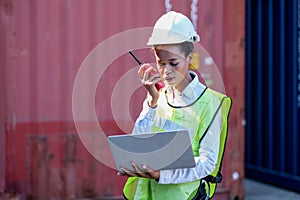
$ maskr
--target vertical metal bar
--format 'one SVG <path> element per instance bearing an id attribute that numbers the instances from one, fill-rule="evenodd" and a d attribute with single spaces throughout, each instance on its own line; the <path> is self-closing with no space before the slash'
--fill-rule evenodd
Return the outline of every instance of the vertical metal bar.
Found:
<path id="1" fill-rule="evenodd" d="M 279 60 L 280 73 L 279 76 L 280 88 L 279 92 L 280 104 L 280 109 L 279 107 L 280 113 L 279 112 L 280 126 L 279 130 L 280 138 L 280 153 L 279 157 L 280 167 L 280 171 L 283 172 L 285 167 L 285 115 L 285 65 L 285 5 L 284 0 L 280 0 L 280 4 L 279 9 L 280 10 L 279 15 L 280 15 L 279 22 L 280 29 L 279 44 L 280 57 Z"/>
<path id="2" fill-rule="evenodd" d="M 30 110 L 30 115 L 29 117 L 31 121 L 36 121 L 38 118 L 38 105 L 37 92 L 38 88 L 37 83 L 37 74 L 36 69 L 38 64 L 36 59 L 39 55 L 39 53 L 37 50 L 37 20 L 38 17 L 37 12 L 38 8 L 37 3 L 36 1 L 30 1 L 29 6 L 29 16 L 30 20 L 31 21 L 27 22 L 30 27 L 31 34 L 28 34 L 29 38 L 28 37 L 29 45 L 29 49 L 30 53 L 29 58 L 30 66 L 30 90 L 29 94 L 30 98 L 30 106 L 29 104 Z"/>
<path id="3" fill-rule="evenodd" d="M 262 164 L 262 114 L 262 87 L 261 89 L 262 83 L 262 19 L 263 21 L 262 14 L 262 1 L 258 1 L 257 10 L 257 55 L 256 53 L 257 59 L 257 104 L 253 106 L 256 106 L 257 114 L 256 118 L 257 128 L 257 163 L 260 167 Z"/>
<path id="4" fill-rule="evenodd" d="M 1 109 L 0 116 L 0 191 L 4 191 L 5 187 L 6 161 L 6 130 L 5 126 L 6 122 L 6 96 L 7 90 L 6 92 L 7 84 L 6 75 L 8 67 L 7 62 L 8 55 L 7 54 L 7 48 L 6 44 L 7 38 L 7 31 L 10 31 L 7 26 L 4 22 L 4 20 L 0 20 L 0 31 L 1 35 L 0 52 L 1 52 L 0 57 L 0 65 L 1 63 L 0 72 L 0 111 Z M 0 12 L 1 16 L 5 10 L 1 10 Z"/>
<path id="5" fill-rule="evenodd" d="M 297 128 L 296 133 L 298 133 L 300 132 L 300 0 L 298 0 L 297 10 L 296 14 L 298 19 L 297 20 L 297 37 L 298 43 L 297 41 L 298 46 L 297 47 L 298 51 L 297 58 L 297 65 L 298 70 L 297 75 L 298 76 L 297 83 L 297 110 L 298 112 L 296 116 L 297 116 L 297 122 L 296 120 Z M 297 175 L 300 176 L 300 162 L 299 158 L 296 160 L 298 161 L 297 164 L 298 165 L 297 170 Z M 300 152 L 299 154 L 300 148 L 298 144 L 297 146 L 297 151 L 299 155 L 299 156 L 296 157 L 299 157 L 300 156 Z M 295 141 L 299 141 L 299 137 L 297 136 L 298 140 Z M 294 134 L 296 135 L 298 134 Z"/>
<path id="6" fill-rule="evenodd" d="M 247 118 L 246 125 L 246 164 L 251 163 L 252 153 L 253 152 L 251 147 L 252 139 L 251 141 L 252 124 L 252 120 L 251 115 L 252 117 L 252 111 L 251 107 L 252 103 L 252 89 L 253 85 L 251 84 L 252 80 L 251 78 L 252 76 L 252 68 L 249 66 L 252 66 L 252 58 L 251 60 L 252 54 L 252 31 L 251 33 L 252 27 L 252 19 L 251 21 L 252 15 L 252 9 L 251 0 L 247 0 L 246 3 L 246 38 L 247 42 L 246 51 L 246 60 L 247 64 L 246 71 L 246 101 L 246 120 Z"/>
<path id="7" fill-rule="evenodd" d="M 4 114 L 5 109 L 1 109 L 1 111 L 4 113 L 0 115 L 1 120 L 0 118 L 0 191 L 4 191 L 5 187 L 5 183 L 6 165 L 6 137 L 5 122 L 3 117 L 1 116 L 5 114 L 5 112 Z M 4 79 L 1 79 L 1 84 L 3 84 L 2 80 Z M 5 107 L 4 106 L 1 105 L 1 108 Z"/>
<path id="8" fill-rule="evenodd" d="M 298 112 L 297 105 L 297 78 L 298 73 L 297 68 L 297 7 L 298 9 L 297 1 L 292 1 L 291 5 L 292 11 L 292 27 L 291 35 L 292 40 L 290 42 L 292 46 L 291 54 L 292 66 L 291 71 L 292 69 L 292 97 L 291 95 L 292 101 L 292 131 L 292 153 L 292 158 L 293 162 L 292 169 L 292 173 L 293 175 L 297 175 L 297 171 L 299 167 L 298 164 L 298 157 L 299 157 L 297 149 L 298 147 L 298 136 L 297 123 L 298 119 L 297 110 Z"/>
<path id="9" fill-rule="evenodd" d="M 274 69 L 273 62 L 273 0 L 269 0 L 268 3 L 268 123 L 267 121 L 268 127 L 268 136 L 269 140 L 268 147 L 268 157 L 267 155 L 268 161 L 268 166 L 269 168 L 273 168 L 273 133 L 273 104 L 273 67 Z"/>

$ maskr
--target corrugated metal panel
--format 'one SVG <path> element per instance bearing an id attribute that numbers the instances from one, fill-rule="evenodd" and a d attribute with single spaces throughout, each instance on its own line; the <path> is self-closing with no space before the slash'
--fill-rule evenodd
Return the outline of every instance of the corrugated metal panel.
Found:
<path id="1" fill-rule="evenodd" d="M 0 114 L 0 175 L 0 190 L 2 190 L 5 186 L 5 170 L 6 156 L 5 158 L 6 152 L 6 145 L 5 134 L 6 108 L 6 100 L 5 96 L 6 90 L 6 67 L 1 66 L 3 67 L 0 67 Z M 6 63 L 7 55 L 6 57 L 5 45 L 0 45 L 0 58 L 1 62 Z M 6 41 L 6 39 L 2 33 L 4 32 L 4 24 L 3 20 L 0 20 L 0 38 L 4 41 Z"/>
<path id="2" fill-rule="evenodd" d="M 244 175 L 244 136 L 245 103 L 245 24 L 245 2 L 232 0 L 224 2 L 224 33 L 223 31 L 224 39 L 224 66 L 223 73 L 226 90 L 229 96 L 231 96 L 233 100 L 233 105 L 230 113 L 229 132 L 226 149 L 228 152 L 225 162 L 225 172 L 228 177 L 225 188 L 230 188 L 230 199 L 242 198 L 244 191 L 243 183 Z"/>
<path id="3" fill-rule="evenodd" d="M 1 41 L 0 96 L 1 109 L 0 116 L 0 190 L 40 199 L 51 198 L 61 199 L 91 197 L 115 197 L 120 196 L 124 179 L 117 176 L 115 171 L 99 162 L 89 154 L 79 139 L 74 126 L 72 111 L 72 92 L 75 78 L 81 64 L 92 49 L 110 37 L 121 32 L 135 28 L 152 26 L 156 20 L 161 14 L 166 12 L 165 1 L 145 1 L 133 0 L 122 2 L 115 0 L 106 1 L 92 0 L 68 0 L 64 1 L 56 0 L 47 1 L 43 0 L 1 0 L 0 5 L 0 27 Z M 214 59 L 225 80 L 225 84 L 228 95 L 233 97 L 234 105 L 232 110 L 228 143 L 223 166 L 224 181 L 218 188 L 218 193 L 215 198 L 242 196 L 243 160 L 243 140 L 243 128 L 240 122 L 243 117 L 243 76 L 244 63 L 243 54 L 244 49 L 243 45 L 244 31 L 243 27 L 244 7 L 244 1 L 232 0 L 226 3 L 218 1 L 202 0 L 197 3 L 198 24 L 197 28 L 202 38 L 201 43 Z M 111 105 L 111 99 L 116 82 L 136 64 L 128 55 L 121 55 L 107 67 L 98 85 L 95 97 L 95 108 L 100 124 L 107 135 L 121 132 L 113 115 Z M 132 119 L 136 118 L 141 108 L 141 103 L 145 94 L 143 90 L 139 88 L 130 99 L 130 114 Z M 178 10 L 190 16 L 192 1 L 170 1 L 173 10 Z M 107 49 L 103 56 L 108 56 L 117 49 L 126 47 L 127 40 Z M 149 49 L 142 49 L 136 51 L 145 61 L 149 54 Z M 128 116 L 121 116 L 120 121 L 128 124 Z M 232 173 L 239 174 L 239 179 L 232 179 Z M 233 77 L 240 77 L 239 82 L 233 82 Z M 87 91 L 92 83 L 87 80 Z M 86 92 L 82 91 L 83 97 Z"/>
<path id="4" fill-rule="evenodd" d="M 279 0 L 275 1 L 256 1 L 247 1 L 247 111 L 247 132 L 246 139 L 247 143 L 246 156 L 246 176 L 261 180 L 300 192 L 299 143 L 299 119 L 300 114 L 299 99 L 300 94 L 299 85 L 299 48 L 297 56 L 297 42 L 299 44 L 299 32 L 297 37 L 297 12 L 299 16 L 299 1 L 296 0 L 290 1 Z M 298 33 L 299 31 L 299 18 L 298 20 Z"/>

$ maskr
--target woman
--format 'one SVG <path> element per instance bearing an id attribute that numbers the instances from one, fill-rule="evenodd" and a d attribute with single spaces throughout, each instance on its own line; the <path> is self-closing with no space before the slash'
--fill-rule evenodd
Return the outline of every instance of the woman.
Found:
<path id="1" fill-rule="evenodd" d="M 199 187 L 203 179 L 209 175 L 216 175 L 219 169 L 222 157 L 224 144 L 222 133 L 227 131 L 227 118 L 231 103 L 230 99 L 209 89 L 199 81 L 196 73 L 189 70 L 192 59 L 192 54 L 194 47 L 194 42 L 198 42 L 200 38 L 195 31 L 191 22 L 187 17 L 179 13 L 171 11 L 159 18 L 154 27 L 153 32 L 147 44 L 152 46 L 155 54 L 157 69 L 149 64 L 143 64 L 138 71 L 138 75 L 147 91 L 147 97 L 143 106 L 143 110 L 136 122 L 134 127 L 133 134 L 182 129 L 187 129 L 190 134 L 196 165 L 196 167 L 192 168 L 153 171 L 150 166 L 143 166 L 143 170 L 133 162 L 132 165 L 134 170 L 123 168 L 124 175 L 130 177 L 127 182 L 124 188 L 124 196 L 128 199 L 199 199 L 207 192 L 199 190 L 205 186 Z M 156 84 L 162 80 L 166 86 L 161 89 L 157 89 Z"/>

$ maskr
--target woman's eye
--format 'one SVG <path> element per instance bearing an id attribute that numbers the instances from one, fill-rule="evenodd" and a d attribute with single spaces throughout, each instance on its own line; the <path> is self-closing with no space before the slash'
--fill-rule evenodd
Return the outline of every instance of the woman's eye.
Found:
<path id="1" fill-rule="evenodd" d="M 170 63 L 171 66 L 177 66 L 179 64 L 177 63 Z"/>
<path id="2" fill-rule="evenodd" d="M 173 67 L 177 66 L 179 64 L 177 63 L 170 62 L 169 65 Z M 159 66 L 162 67 L 166 66 L 168 64 L 166 63 L 158 63 Z"/>

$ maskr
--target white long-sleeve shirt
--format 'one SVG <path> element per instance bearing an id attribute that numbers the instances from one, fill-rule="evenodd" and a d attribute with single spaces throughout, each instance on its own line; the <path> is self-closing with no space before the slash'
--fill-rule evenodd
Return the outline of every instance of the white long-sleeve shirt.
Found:
<path id="1" fill-rule="evenodd" d="M 194 168 L 174 169 L 168 170 L 160 170 L 159 184 L 176 184 L 185 182 L 189 182 L 201 179 L 212 173 L 216 166 L 218 157 L 220 137 L 220 133 L 221 117 L 220 113 L 217 113 L 207 132 L 205 136 L 202 140 L 200 144 L 199 152 L 199 156 L 195 157 L 195 161 L 196 165 Z M 167 89 L 166 96 L 169 105 L 176 107 L 185 107 L 190 105 L 194 103 L 202 95 L 206 88 L 207 87 L 199 82 L 198 78 L 196 73 L 190 72 L 193 78 L 193 79 L 185 89 L 181 93 L 175 89 L 167 86 L 166 91 Z M 142 111 L 136 122 L 134 127 L 133 134 L 137 134 L 151 132 L 154 125 L 155 121 L 160 120 L 157 112 L 157 108 L 152 108 L 148 106 L 147 100 L 145 100 Z M 173 124 L 172 127 L 166 127 L 172 130 L 182 128 Z"/>

